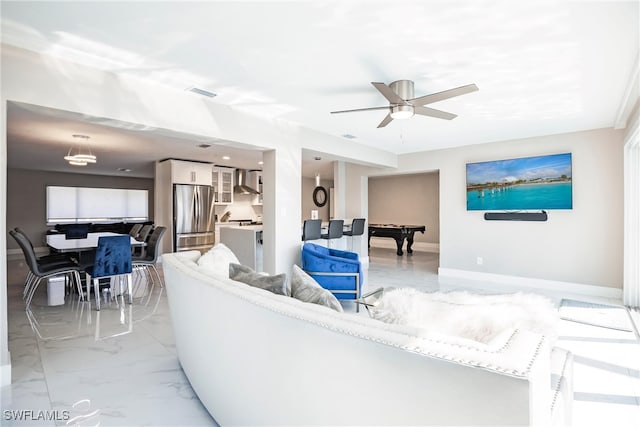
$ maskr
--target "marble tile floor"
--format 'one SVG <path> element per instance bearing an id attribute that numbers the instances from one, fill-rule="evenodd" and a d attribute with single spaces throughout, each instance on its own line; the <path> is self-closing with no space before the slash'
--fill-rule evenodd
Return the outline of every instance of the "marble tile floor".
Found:
<path id="1" fill-rule="evenodd" d="M 6 410 L 58 411 L 59 418 L 72 417 L 75 425 L 127 426 L 158 425 L 203 426 L 217 424 L 196 397 L 177 360 L 165 291 L 161 288 L 138 287 L 133 306 L 111 303 L 98 313 L 92 304 L 69 300 L 62 306 L 46 306 L 46 287 L 41 288 L 34 299 L 32 315 L 27 315 L 21 298 L 22 284 L 27 270 L 19 261 L 8 261 L 8 290 L 9 344 L 12 358 L 13 384 L 2 390 L 2 425 L 35 425 L 40 426 L 67 425 L 68 420 L 46 421 L 10 421 L 5 418 Z M 637 334 L 561 320 L 558 345 L 575 353 L 573 426 L 640 426 L 640 343 Z M 437 291 L 464 290 L 481 293 L 496 293 L 537 290 L 511 289 L 507 286 L 466 280 L 437 278 L 438 253 L 417 252 L 399 258 L 392 249 L 372 248 L 363 293 L 382 287 L 412 286 L 427 292 Z M 562 298 L 581 299 L 575 295 L 560 295 L 545 291 L 545 295 L 558 305 Z M 587 298 L 592 302 L 620 304 L 616 301 Z M 353 311 L 353 304 L 345 303 L 345 310 Z"/>
<path id="2" fill-rule="evenodd" d="M 640 317 L 637 311 L 632 311 L 629 316 L 629 325 L 633 332 L 628 332 L 588 325 L 560 319 L 557 345 L 574 353 L 574 380 L 573 425 L 577 427 L 586 426 L 640 426 L 640 338 L 638 331 Z M 438 253 L 414 252 L 411 256 L 393 257 L 393 250 L 372 248 L 370 254 L 370 264 L 364 293 L 382 287 L 394 287 L 411 286 L 427 292 L 457 290 L 488 294 L 523 292 L 537 293 L 547 297 L 558 307 L 563 298 L 620 306 L 622 301 L 535 289 L 515 288 L 496 283 L 437 277 Z"/>
<path id="3" fill-rule="evenodd" d="M 31 313 L 25 312 L 22 297 L 22 284 L 26 273 L 25 266 L 12 260 L 8 264 L 8 302 L 9 348 L 12 360 L 12 386 L 2 389 L 2 426 L 9 425 L 62 426 L 67 425 L 136 426 L 149 425 L 204 426 L 217 425 L 196 396 L 178 362 L 170 321 L 165 289 L 159 286 L 147 287 L 142 280 L 134 290 L 134 305 L 103 301 L 101 311 L 95 311 L 95 301 L 81 303 L 75 298 L 67 298 L 63 306 L 46 306 L 46 286 L 40 286 L 32 304 Z M 23 410 L 35 412 L 15 416 L 35 418 L 41 415 L 38 411 L 49 411 L 41 416 L 52 416 L 58 420 L 8 420 L 7 410 Z"/>

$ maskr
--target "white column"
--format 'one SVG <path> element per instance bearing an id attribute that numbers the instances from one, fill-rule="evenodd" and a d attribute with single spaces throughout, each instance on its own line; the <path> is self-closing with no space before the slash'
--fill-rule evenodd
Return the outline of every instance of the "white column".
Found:
<path id="1" fill-rule="evenodd" d="M 345 174 L 345 217 L 351 220 L 354 218 L 363 218 L 367 219 L 364 235 L 355 237 L 353 243 L 353 251 L 358 253 L 361 261 L 364 265 L 368 265 L 368 246 L 367 242 L 368 212 L 368 180 L 367 171 L 365 167 L 357 165 L 347 162 Z"/>
<path id="2" fill-rule="evenodd" d="M 640 126 L 636 123 L 635 129 L 631 131 L 625 145 L 624 152 L 624 160 L 625 164 L 624 175 L 625 206 L 624 211 L 624 269 L 623 292 L 623 303 L 628 306 L 640 307 L 640 181 Z"/>
<path id="3" fill-rule="evenodd" d="M 334 214 L 335 219 L 345 219 L 346 191 L 346 169 L 344 161 L 336 161 L 333 163 L 334 169 L 334 201 L 335 205 Z"/>
<path id="4" fill-rule="evenodd" d="M 264 271 L 273 274 L 285 273 L 289 276 L 293 263 L 300 263 L 301 233 L 301 148 L 288 147 L 263 152 L 263 253 Z"/>
<path id="5" fill-rule="evenodd" d="M 11 361 L 8 346 L 8 329 L 7 306 L 7 265 L 6 238 L 0 239 L 0 282 L 3 286 L 0 286 L 0 386 L 4 386 L 11 383 Z M 4 218 L 0 223 L 0 235 L 7 236 L 6 223 L 7 206 L 6 205 L 7 183 L 7 159 L 6 120 L 7 116 L 6 105 L 6 99 L 2 99 L 0 110 L 1 116 L 0 135 L 0 171 L 5 172 L 0 175 L 0 193 L 6 197 L 0 197 L 0 218 Z"/>

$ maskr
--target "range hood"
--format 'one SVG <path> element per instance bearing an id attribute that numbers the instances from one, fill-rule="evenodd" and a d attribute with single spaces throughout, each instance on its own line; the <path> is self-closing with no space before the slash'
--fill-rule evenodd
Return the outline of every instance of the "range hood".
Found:
<path id="1" fill-rule="evenodd" d="M 234 193 L 239 194 L 259 194 L 259 192 L 252 188 L 248 184 L 249 182 L 248 177 L 248 171 L 243 169 L 235 169 L 235 181 L 236 185 L 234 187 Z"/>

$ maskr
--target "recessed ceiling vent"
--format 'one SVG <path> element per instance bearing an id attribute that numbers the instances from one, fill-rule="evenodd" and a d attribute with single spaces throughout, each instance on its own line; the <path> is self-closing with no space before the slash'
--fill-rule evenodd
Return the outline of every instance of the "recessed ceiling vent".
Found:
<path id="1" fill-rule="evenodd" d="M 217 94 L 210 92 L 206 90 L 194 87 L 189 87 L 191 88 L 187 88 L 186 90 L 200 95 L 212 98 L 217 96 Z"/>

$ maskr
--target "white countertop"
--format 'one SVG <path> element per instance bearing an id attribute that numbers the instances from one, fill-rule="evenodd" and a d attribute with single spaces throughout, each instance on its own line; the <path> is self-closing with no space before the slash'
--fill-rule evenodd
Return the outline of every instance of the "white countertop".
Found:
<path id="1" fill-rule="evenodd" d="M 94 233 L 88 233 L 87 238 L 81 239 L 67 239 L 64 233 L 56 234 L 51 234 L 46 236 L 46 242 L 48 246 L 59 252 L 75 252 L 89 250 L 97 247 L 99 238 L 103 236 L 118 236 L 118 233 L 106 232 L 98 232 Z M 143 246 L 144 242 L 137 241 L 134 237 L 130 237 L 131 245 L 134 246 Z"/>
<path id="2" fill-rule="evenodd" d="M 261 231 L 263 230 L 263 225 L 247 225 L 239 226 L 241 225 L 228 224 L 230 225 L 225 225 L 226 228 L 242 230 Z"/>

